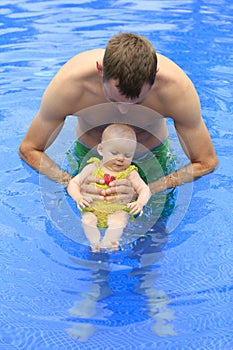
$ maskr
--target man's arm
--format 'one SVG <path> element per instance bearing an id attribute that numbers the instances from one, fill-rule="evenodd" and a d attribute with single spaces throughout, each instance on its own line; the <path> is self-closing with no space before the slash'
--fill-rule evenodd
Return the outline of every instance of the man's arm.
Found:
<path id="1" fill-rule="evenodd" d="M 80 90 L 73 81 L 62 68 L 52 80 L 44 93 L 39 111 L 32 122 L 19 148 L 19 153 L 20 157 L 36 170 L 41 173 L 48 176 L 52 180 L 67 185 L 71 177 L 68 173 L 62 171 L 54 161 L 45 154 L 46 149 L 51 145 L 59 133 L 64 123 L 66 116 L 71 114 L 74 112 L 77 102 L 81 96 Z"/>
<path id="2" fill-rule="evenodd" d="M 176 126 L 176 130 L 179 132 L 180 129 L 179 138 L 184 150 L 190 160 L 191 163 L 184 167 L 166 176 L 161 178 L 155 182 L 150 184 L 149 186 L 152 193 L 155 193 L 166 190 L 168 188 L 176 187 L 188 182 L 191 182 L 200 177 L 214 171 L 218 164 L 217 156 L 216 156 L 210 137 L 203 120 L 201 120 L 199 125 L 195 129 L 189 130 Z"/>
<path id="3" fill-rule="evenodd" d="M 179 95 L 174 94 L 174 98 L 170 102 L 171 109 L 169 115 L 172 116 L 178 137 L 182 147 L 187 156 L 190 160 L 190 164 L 166 176 L 161 178 L 155 182 L 150 184 L 150 188 L 153 194 L 167 189 L 168 188 L 176 187 L 185 183 L 190 182 L 213 171 L 218 166 L 218 161 L 210 136 L 203 119 L 201 115 L 201 109 L 198 95 L 191 81 L 187 77 L 186 85 L 180 88 Z"/>
<path id="4" fill-rule="evenodd" d="M 68 173 L 62 171 L 55 163 L 52 159 L 48 157 L 45 151 L 51 144 L 55 139 L 62 127 L 64 122 L 57 120 L 49 120 L 41 118 L 40 111 L 34 119 L 31 124 L 26 135 L 21 144 L 19 148 L 19 154 L 22 159 L 32 167 L 36 170 L 42 174 L 47 175 L 50 179 L 63 184 L 67 185 L 71 177 Z"/>

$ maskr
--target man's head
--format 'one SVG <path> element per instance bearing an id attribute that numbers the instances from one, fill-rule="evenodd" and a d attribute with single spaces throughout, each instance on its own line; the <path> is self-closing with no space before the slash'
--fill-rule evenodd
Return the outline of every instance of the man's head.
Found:
<path id="1" fill-rule="evenodd" d="M 156 53 L 151 43 L 145 37 L 130 33 L 122 33 L 115 36 L 108 41 L 103 60 L 103 80 L 104 84 L 113 80 L 120 94 L 131 100 L 137 99 L 146 87 L 150 88 L 153 84 L 155 79 L 157 68 L 157 58 Z"/>

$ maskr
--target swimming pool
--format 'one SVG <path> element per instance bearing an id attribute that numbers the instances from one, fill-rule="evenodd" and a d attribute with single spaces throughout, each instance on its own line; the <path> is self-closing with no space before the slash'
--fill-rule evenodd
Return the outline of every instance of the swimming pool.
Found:
<path id="1" fill-rule="evenodd" d="M 232 295 L 233 258 L 232 239 L 233 216 L 232 209 L 232 144 L 233 134 L 232 111 L 233 5 L 228 1 L 179 0 L 175 1 L 80 1 L 58 0 L 42 1 L 22 0 L 16 1 L 2 0 L 0 6 L 1 16 L 0 39 L 1 138 L 0 257 L 1 268 L 0 301 L 0 349 L 6 350 L 17 349 L 65 350 L 76 349 L 94 350 L 153 349 L 157 350 L 176 349 L 231 350 L 233 346 Z M 152 41 L 157 51 L 168 56 L 180 65 L 193 80 L 201 99 L 203 114 L 221 163 L 215 172 L 196 181 L 191 188 L 186 184 L 182 190 L 184 194 L 169 224 L 168 234 L 164 235 L 162 224 L 153 242 L 149 234 L 138 239 L 127 249 L 111 254 L 91 254 L 85 244 L 75 240 L 76 226 L 72 218 L 59 215 L 65 211 L 64 193 L 60 187 L 41 177 L 20 160 L 17 154 L 18 146 L 38 108 L 43 91 L 52 77 L 64 62 L 76 53 L 96 47 L 104 47 L 109 37 L 120 31 L 132 31 L 144 35 Z"/>

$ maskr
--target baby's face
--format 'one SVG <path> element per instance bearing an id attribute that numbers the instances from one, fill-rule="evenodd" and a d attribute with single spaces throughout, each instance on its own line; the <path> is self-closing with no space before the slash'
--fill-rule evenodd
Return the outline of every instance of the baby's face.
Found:
<path id="1" fill-rule="evenodd" d="M 110 140 L 102 142 L 102 151 L 103 163 L 105 167 L 114 172 L 119 172 L 123 171 L 128 168 L 132 161 L 135 152 L 136 146 L 136 142 L 132 140 L 128 139 L 120 138 L 115 139 L 115 138 Z"/>

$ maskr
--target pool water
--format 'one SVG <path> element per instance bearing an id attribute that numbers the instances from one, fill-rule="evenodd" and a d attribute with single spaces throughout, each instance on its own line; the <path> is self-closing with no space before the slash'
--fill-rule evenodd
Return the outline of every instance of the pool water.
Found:
<path id="1" fill-rule="evenodd" d="M 68 1 L 2 0 L 0 6 L 0 123 L 1 143 L 0 164 L 1 180 L 0 213 L 0 280 L 0 349 L 51 350 L 123 350 L 127 349 L 178 350 L 229 350 L 233 348 L 233 319 L 232 315 L 233 293 L 233 228 L 232 144 L 233 136 L 232 108 L 233 8 L 231 1 L 198 0 L 130 1 Z M 219 167 L 215 172 L 179 189 L 176 207 L 165 228 L 163 222 L 158 222 L 156 232 L 141 235 L 117 252 L 92 254 L 81 237 L 80 219 L 73 209 L 62 187 L 41 176 L 20 160 L 17 153 L 18 147 L 39 106 L 44 89 L 62 64 L 79 52 L 97 47 L 104 47 L 110 36 L 121 31 L 131 31 L 145 36 L 151 40 L 157 51 L 171 58 L 184 69 L 193 81 L 200 96 L 204 118 L 211 135 L 219 160 Z M 54 155 L 59 146 L 58 162 L 62 160 L 67 146 L 67 138 L 61 133 L 57 148 L 49 150 Z M 69 129 L 73 121 L 69 116 L 63 133 L 69 133 L 69 142 L 73 141 L 74 136 Z M 175 148 L 177 143 L 171 126 L 171 133 Z M 178 149 L 179 157 L 183 158 L 182 151 Z"/>

